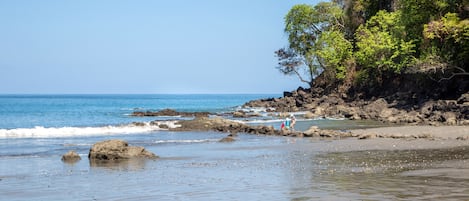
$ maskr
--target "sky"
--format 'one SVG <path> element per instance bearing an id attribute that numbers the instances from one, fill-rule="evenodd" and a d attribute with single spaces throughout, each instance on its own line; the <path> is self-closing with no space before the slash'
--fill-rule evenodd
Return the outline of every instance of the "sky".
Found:
<path id="1" fill-rule="evenodd" d="M 206 0 L 177 0 L 165 1 L 143 0 L 80 0 L 0 0 L 0 94 L 190 94 L 199 93 L 203 94 L 254 93 L 277 94 L 304 86 L 296 77 L 282 75 L 276 68 L 278 61 L 273 51 L 288 45 L 287 36 L 284 32 L 284 16 L 293 5 L 302 3 L 315 4 L 314 0 L 238 0 L 234 1 Z"/>

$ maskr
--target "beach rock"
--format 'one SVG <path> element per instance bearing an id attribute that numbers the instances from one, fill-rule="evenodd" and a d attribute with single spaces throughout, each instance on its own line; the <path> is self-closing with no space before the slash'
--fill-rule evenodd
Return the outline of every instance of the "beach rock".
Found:
<path id="1" fill-rule="evenodd" d="M 170 130 L 177 131 L 212 131 L 228 133 L 242 133 L 255 134 L 274 135 L 278 135 L 281 131 L 276 130 L 271 126 L 262 126 L 264 125 L 256 126 L 251 126 L 238 122 L 221 118 L 207 118 L 197 118 L 193 120 L 186 120 L 178 121 L 177 124 L 180 127 L 170 129 Z"/>
<path id="2" fill-rule="evenodd" d="M 141 127 L 145 126 L 145 123 L 141 122 L 133 122 L 132 125 L 135 126 Z"/>
<path id="3" fill-rule="evenodd" d="M 245 112 L 241 111 L 235 111 L 237 112 L 233 112 L 233 117 L 236 118 L 244 118 L 246 114 Z"/>
<path id="4" fill-rule="evenodd" d="M 304 118 L 306 119 L 310 119 L 314 118 L 314 114 L 312 112 L 308 111 L 304 114 Z"/>
<path id="5" fill-rule="evenodd" d="M 314 111 L 314 115 L 317 116 L 323 116 L 324 114 L 324 109 L 321 107 L 319 106 L 315 108 Z"/>
<path id="6" fill-rule="evenodd" d="M 442 115 L 444 122 L 448 125 L 456 125 L 457 123 L 457 117 L 455 113 L 453 112 L 446 112 L 442 114 Z"/>
<path id="7" fill-rule="evenodd" d="M 303 132 L 304 134 L 304 136 L 311 137 L 315 137 L 319 136 L 320 130 L 317 126 L 311 126 L 309 129 Z"/>
<path id="8" fill-rule="evenodd" d="M 350 132 L 343 132 L 332 130 L 320 129 L 316 126 L 311 126 L 308 130 L 304 131 L 302 136 L 305 137 L 324 137 L 328 138 L 335 137 L 352 137 L 352 133 Z"/>
<path id="9" fill-rule="evenodd" d="M 236 118 L 243 118 L 258 117 L 262 115 L 256 112 L 254 113 L 247 113 L 243 111 L 235 111 L 237 112 L 233 112 L 233 117 Z"/>
<path id="10" fill-rule="evenodd" d="M 455 139 L 460 140 L 464 141 L 469 140 L 469 136 L 465 135 L 467 136 L 460 136 Z"/>
<path id="11" fill-rule="evenodd" d="M 62 156 L 61 160 L 64 162 L 71 163 L 77 162 L 77 161 L 81 160 L 81 158 L 78 153 L 77 153 L 74 151 L 70 151 L 68 152 Z"/>
<path id="12" fill-rule="evenodd" d="M 358 137 L 359 140 L 368 139 L 372 139 L 377 137 L 377 135 L 375 134 L 363 134 L 359 136 Z"/>
<path id="13" fill-rule="evenodd" d="M 208 112 L 180 112 L 170 109 L 166 109 L 159 111 L 155 112 L 151 111 L 143 111 L 145 112 L 140 111 L 136 111 L 131 114 L 131 116 L 143 117 L 146 116 L 174 116 L 193 117 L 207 117 L 211 114 Z"/>
<path id="14" fill-rule="evenodd" d="M 144 149 L 146 148 L 135 146 L 129 146 L 127 142 L 122 140 L 108 140 L 100 142 L 93 145 L 90 150 L 88 157 L 91 160 L 118 160 L 122 159 L 141 158 L 155 159 L 159 157 L 154 154 Z"/>
<path id="15" fill-rule="evenodd" d="M 464 93 L 466 94 L 462 94 L 457 100 L 457 103 L 460 104 L 469 104 L 469 93 Z"/>
<path id="16" fill-rule="evenodd" d="M 223 143 L 234 142 L 235 140 L 235 138 L 231 136 L 226 136 L 228 137 L 225 137 L 218 141 Z"/>
<path id="17" fill-rule="evenodd" d="M 159 124 L 158 127 L 162 129 L 169 129 L 169 126 L 166 124 Z"/>

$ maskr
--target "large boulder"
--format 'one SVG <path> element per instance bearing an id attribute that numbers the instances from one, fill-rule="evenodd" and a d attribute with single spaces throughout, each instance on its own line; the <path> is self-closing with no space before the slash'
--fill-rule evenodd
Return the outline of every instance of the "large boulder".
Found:
<path id="1" fill-rule="evenodd" d="M 100 142 L 93 145 L 90 150 L 88 157 L 91 160 L 118 160 L 123 159 L 142 158 L 155 159 L 159 157 L 154 154 L 144 149 L 146 148 L 135 146 L 129 146 L 127 142 L 122 140 L 108 140 Z"/>
<path id="2" fill-rule="evenodd" d="M 74 163 L 80 160 L 81 160 L 81 158 L 78 153 L 77 153 L 74 151 L 71 151 L 67 152 L 67 153 L 63 155 L 61 160 L 64 162 L 69 163 Z"/>

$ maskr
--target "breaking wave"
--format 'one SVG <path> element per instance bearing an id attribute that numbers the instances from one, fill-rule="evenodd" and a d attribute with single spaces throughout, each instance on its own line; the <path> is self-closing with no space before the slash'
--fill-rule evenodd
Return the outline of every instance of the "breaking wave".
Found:
<path id="1" fill-rule="evenodd" d="M 26 128 L 4 129 L 0 129 L 0 138 L 42 138 L 63 137 L 86 136 L 106 135 L 115 134 L 132 134 L 149 132 L 161 130 L 166 130 L 159 127 L 159 124 L 151 124 L 146 122 L 144 123 L 134 124 L 120 125 L 112 126 L 112 125 L 100 127 L 52 127 L 48 128 L 40 126 L 37 126 L 33 128 Z M 173 121 L 164 123 L 170 127 L 176 127 Z"/>

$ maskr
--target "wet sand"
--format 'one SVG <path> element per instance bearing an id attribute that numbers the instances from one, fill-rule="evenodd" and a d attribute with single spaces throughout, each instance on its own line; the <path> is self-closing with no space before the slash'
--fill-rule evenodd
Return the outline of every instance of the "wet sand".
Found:
<path id="1" fill-rule="evenodd" d="M 3 186 L 0 200 L 29 200 L 33 197 L 39 200 L 241 200 L 261 200 L 267 197 L 272 200 L 469 200 L 469 140 L 459 140 L 447 137 L 423 138 L 373 138 L 361 140 L 354 138 L 299 138 L 274 136 L 239 134 L 233 143 L 217 143 L 225 134 L 210 132 L 168 132 L 162 131 L 151 134 L 119 136 L 136 146 L 143 146 L 163 157 L 158 160 L 131 160 L 117 164 L 93 164 L 84 159 L 74 164 L 68 164 L 60 162 L 60 154 L 73 148 L 85 158 L 91 144 L 106 137 L 94 138 L 87 137 L 66 139 L 47 139 L 48 152 L 40 152 L 44 139 L 19 139 L 4 141 L 12 149 L 19 148 L 31 152 L 32 156 L 16 156 L 0 157 L 0 166 L 0 182 Z M 421 129 L 417 127 L 406 128 L 414 131 Z M 463 127 L 452 129 L 464 132 Z M 377 129 L 364 129 L 369 133 Z M 399 134 L 409 134 L 409 132 L 400 131 Z"/>
<path id="2" fill-rule="evenodd" d="M 361 135 L 366 134 L 375 134 L 380 135 L 384 137 L 396 137 L 402 136 L 400 137 L 423 136 L 432 137 L 438 139 L 458 139 L 456 138 L 465 139 L 469 139 L 469 126 L 399 126 L 397 127 L 384 127 L 376 128 L 362 129 L 350 130 L 355 134 Z"/>

